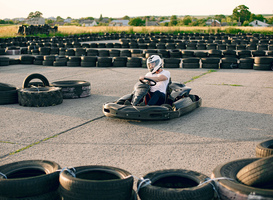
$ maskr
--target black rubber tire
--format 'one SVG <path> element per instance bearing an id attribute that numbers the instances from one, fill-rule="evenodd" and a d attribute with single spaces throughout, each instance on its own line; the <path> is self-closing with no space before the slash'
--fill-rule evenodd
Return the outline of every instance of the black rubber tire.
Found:
<path id="1" fill-rule="evenodd" d="M 254 63 L 257 64 L 272 64 L 273 62 L 273 57 L 266 56 L 264 57 L 255 57 L 254 59 Z"/>
<path id="2" fill-rule="evenodd" d="M 55 191 L 50 191 L 50 192 L 35 196 L 25 197 L 15 198 L 17 197 L 12 198 L 14 197 L 6 197 L 0 196 L 0 200 L 61 200 L 58 190 L 53 190 Z"/>
<path id="3" fill-rule="evenodd" d="M 200 68 L 200 64 L 198 63 L 182 63 L 182 68 Z"/>
<path id="4" fill-rule="evenodd" d="M 43 65 L 43 60 L 34 60 L 33 63 L 35 65 Z"/>
<path id="5" fill-rule="evenodd" d="M 18 103 L 18 93 L 17 89 L 13 90 L 5 91 L 0 91 L 0 105 L 9 104 L 14 104 Z"/>
<path id="6" fill-rule="evenodd" d="M 213 171 L 211 178 L 220 178 L 224 177 L 232 179 L 232 180 L 223 179 L 221 180 L 215 181 L 216 186 L 221 200 L 239 200 L 260 199 L 264 199 L 269 200 L 273 199 L 273 190 L 271 189 L 265 189 L 254 187 L 248 186 L 239 182 L 236 177 L 237 174 L 239 170 L 240 170 L 247 165 L 253 162 L 258 160 L 258 158 L 247 158 L 249 159 L 244 159 L 236 160 L 223 164 L 217 166 Z"/>
<path id="7" fill-rule="evenodd" d="M 49 82 L 47 78 L 41 74 L 36 73 L 32 73 L 34 74 L 31 74 L 24 79 L 23 83 L 22 88 L 29 88 L 30 86 L 29 84 L 31 80 L 36 79 L 38 79 L 42 81 L 44 85 L 44 87 L 49 86 Z"/>
<path id="8" fill-rule="evenodd" d="M 254 61 L 254 58 L 248 57 L 244 58 L 240 58 L 239 63 L 252 63 L 253 65 Z"/>
<path id="9" fill-rule="evenodd" d="M 32 56 L 22 55 L 24 56 L 20 56 L 20 63 L 23 64 L 33 64 L 35 58 L 36 57 Z"/>
<path id="10" fill-rule="evenodd" d="M 18 99 L 19 105 L 29 107 L 44 107 L 57 105 L 62 103 L 63 101 L 63 97 L 62 93 L 61 88 L 57 87 L 39 87 L 35 88 L 23 88 L 18 90 Z"/>
<path id="11" fill-rule="evenodd" d="M 201 68 L 212 69 L 219 69 L 219 64 L 217 63 L 218 64 L 213 63 L 215 64 L 206 63 L 202 63 L 201 66 Z"/>
<path id="12" fill-rule="evenodd" d="M 117 168 L 113 167 L 103 166 L 83 166 L 79 167 L 75 167 L 76 172 L 74 177 L 66 170 L 61 173 L 59 178 L 61 187 L 60 188 L 60 194 L 68 195 L 71 197 L 67 199 L 85 199 L 108 200 L 108 199 L 115 200 L 126 200 L 130 199 L 132 195 L 133 183 L 134 180 L 132 175 L 128 172 L 122 169 Z"/>
<path id="13" fill-rule="evenodd" d="M 253 67 L 254 70 L 272 70 L 272 64 L 254 64 Z"/>
<path id="14" fill-rule="evenodd" d="M 9 64 L 9 57 L 0 57 L 0 66 L 8 66 Z"/>
<path id="15" fill-rule="evenodd" d="M 81 62 L 78 62 L 68 61 L 67 64 L 68 67 L 77 67 L 81 66 Z"/>
<path id="16" fill-rule="evenodd" d="M 9 65 L 21 64 L 20 63 L 20 59 L 12 58 L 10 58 L 9 61 Z M 1 62 L 1 61 L 0 60 L 0 62 Z"/>
<path id="17" fill-rule="evenodd" d="M 53 66 L 66 66 L 67 64 L 67 62 L 65 61 L 54 61 L 53 64 Z"/>
<path id="18" fill-rule="evenodd" d="M 81 64 L 82 67 L 96 67 L 96 62 L 89 62 L 91 61 L 86 62 L 82 61 Z"/>
<path id="19" fill-rule="evenodd" d="M 187 58 L 182 58 L 182 63 L 198 63 L 199 65 L 200 59 L 199 58 L 189 57 Z"/>
<path id="20" fill-rule="evenodd" d="M 69 99 L 82 98 L 87 97 L 91 95 L 91 86 L 90 82 L 77 80 L 68 80 L 64 81 L 60 81 L 52 82 L 51 85 L 55 87 L 59 87 L 62 88 L 63 98 L 64 99 Z"/>
<path id="21" fill-rule="evenodd" d="M 266 157 L 273 155 L 273 139 L 271 139 L 266 141 L 260 142 L 258 145 L 257 144 L 255 149 L 256 153 L 256 157 L 261 157 L 259 158 Z"/>
<path id="22" fill-rule="evenodd" d="M 81 59 L 82 62 L 96 62 L 97 61 L 97 57 L 95 56 L 82 56 Z"/>
<path id="23" fill-rule="evenodd" d="M 220 62 L 220 58 L 210 57 L 206 58 L 201 58 L 201 61 L 204 65 L 204 63 L 207 64 L 219 64 Z"/>
<path id="24" fill-rule="evenodd" d="M 59 172 L 60 166 L 56 163 L 52 161 L 40 160 L 28 160 L 24 161 L 20 161 L 0 166 L 0 172 L 6 175 L 7 179 L 0 175 L 0 193 L 2 197 L 19 198 L 28 197 L 40 195 L 54 191 L 59 187 Z"/>
<path id="25" fill-rule="evenodd" d="M 178 63 L 164 63 L 163 66 L 163 68 L 180 68 L 180 64 Z"/>
<path id="26" fill-rule="evenodd" d="M 205 181 L 208 177 L 198 172 L 188 170 L 178 169 L 170 169 L 166 170 L 161 170 L 153 172 L 147 174 L 142 178 L 151 180 L 151 184 L 144 187 L 140 187 L 139 192 L 139 196 L 141 200 L 172 200 L 176 199 L 191 200 L 209 200 L 213 199 L 214 195 L 213 187 L 210 183 L 206 183 L 202 185 L 198 185 Z M 139 180 L 137 184 L 139 186 L 142 180 Z"/>
<path id="27" fill-rule="evenodd" d="M 253 69 L 253 63 L 239 63 L 238 66 L 239 69 Z"/>
<path id="28" fill-rule="evenodd" d="M 43 66 L 53 66 L 54 61 L 52 60 L 45 60 L 41 63 L 43 63 Z"/>
<path id="29" fill-rule="evenodd" d="M 2 83 L 0 83 L 0 91 L 8 91 L 15 90 L 18 89 L 14 86 L 10 84 Z"/>
<path id="30" fill-rule="evenodd" d="M 269 156 L 258 160 L 249 164 L 244 167 L 238 172 L 236 176 L 238 180 L 247 185 L 257 187 L 262 187 L 268 185 L 269 182 L 273 183 L 273 172 L 272 168 L 273 164 L 273 156 Z"/>

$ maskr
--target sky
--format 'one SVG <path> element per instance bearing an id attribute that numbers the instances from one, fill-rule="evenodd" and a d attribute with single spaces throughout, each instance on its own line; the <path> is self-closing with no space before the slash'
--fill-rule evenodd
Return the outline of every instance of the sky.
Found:
<path id="1" fill-rule="evenodd" d="M 65 19 L 69 17 L 76 19 L 83 17 L 90 17 L 99 18 L 101 14 L 103 17 L 120 18 L 127 16 L 131 17 L 142 16 L 155 16 L 190 15 L 194 16 L 199 15 L 216 15 L 221 14 L 228 15 L 232 15 L 233 9 L 240 5 L 244 5 L 248 7 L 250 12 L 256 14 L 273 14 L 273 0 L 156 0 L 139 0 L 135 1 L 125 0 L 82 0 L 78 1 L 58 0 L 48 0 L 44 1 L 34 0 L 1 0 L 0 5 L 0 19 L 9 18 L 19 18 L 21 17 L 26 18 L 30 12 L 40 11 L 43 15 L 44 18 L 60 16 Z"/>

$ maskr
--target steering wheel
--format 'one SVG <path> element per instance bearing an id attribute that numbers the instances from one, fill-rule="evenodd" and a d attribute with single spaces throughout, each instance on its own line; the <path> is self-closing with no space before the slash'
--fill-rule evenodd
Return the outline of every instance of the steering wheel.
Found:
<path id="1" fill-rule="evenodd" d="M 147 78 L 146 77 L 143 79 L 148 81 L 138 80 L 142 83 L 145 84 L 149 84 L 151 86 L 155 86 L 156 85 L 156 81 L 152 80 L 153 79 Z"/>

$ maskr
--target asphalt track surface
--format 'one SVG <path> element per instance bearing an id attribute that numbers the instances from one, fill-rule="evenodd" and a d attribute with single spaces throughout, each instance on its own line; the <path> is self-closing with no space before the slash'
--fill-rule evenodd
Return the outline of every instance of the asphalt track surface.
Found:
<path id="1" fill-rule="evenodd" d="M 186 115 L 168 121 L 141 121 L 110 118 L 105 117 L 102 112 L 102 105 L 107 102 L 112 102 L 124 95 L 132 92 L 134 84 L 138 81 L 138 77 L 146 73 L 148 69 L 142 68 L 110 67 L 111 68 L 93 67 L 88 68 L 80 67 L 50 67 L 35 65 L 11 65 L 0 67 L 0 82 L 12 84 L 19 88 L 22 86 L 23 81 L 29 74 L 36 73 L 44 74 L 50 82 L 65 80 L 82 80 L 91 82 L 91 97 L 76 99 L 64 99 L 62 104 L 49 107 L 23 107 L 18 104 L 0 105 L 0 161 L 1 165 L 18 161 L 39 159 L 56 161 L 62 167 L 74 167 L 88 165 L 102 165 L 118 167 L 127 170 L 137 177 L 141 177 L 150 172 L 161 169 L 185 169 L 197 171 L 210 176 L 215 166 L 237 159 L 255 157 L 255 147 L 259 142 L 273 138 L 273 71 L 244 70 L 240 69 L 221 69 L 208 73 L 209 69 L 189 69 L 175 68 L 169 69 L 173 81 L 183 82 L 190 81 L 186 85 L 192 88 L 191 93 L 199 95 L 203 101 L 201 107 Z"/>

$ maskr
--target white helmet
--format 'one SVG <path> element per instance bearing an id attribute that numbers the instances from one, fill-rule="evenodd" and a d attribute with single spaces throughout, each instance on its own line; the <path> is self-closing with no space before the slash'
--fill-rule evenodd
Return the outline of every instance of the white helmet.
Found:
<path id="1" fill-rule="evenodd" d="M 150 56 L 147 60 L 147 67 L 150 72 L 155 73 L 156 71 L 162 67 L 162 58 L 161 60 L 160 56 L 156 55 L 154 55 Z"/>

